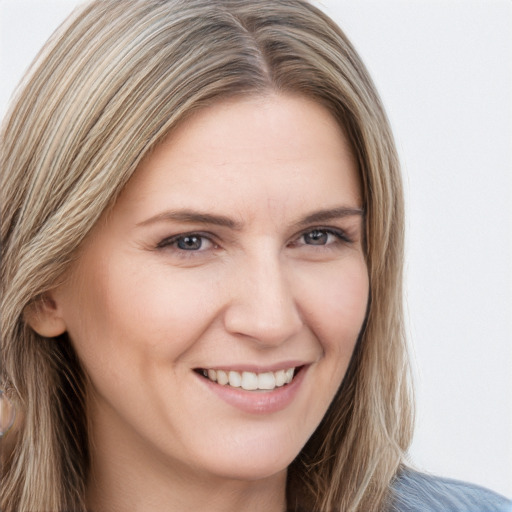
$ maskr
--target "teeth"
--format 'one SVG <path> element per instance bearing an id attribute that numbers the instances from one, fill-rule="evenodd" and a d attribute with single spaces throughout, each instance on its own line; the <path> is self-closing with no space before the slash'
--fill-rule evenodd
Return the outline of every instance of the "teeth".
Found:
<path id="1" fill-rule="evenodd" d="M 241 385 L 242 379 L 240 373 L 239 373 L 235 371 L 230 371 L 229 374 L 229 385 L 233 387 L 240 387 Z"/>
<path id="2" fill-rule="evenodd" d="M 217 380 L 218 384 L 223 385 L 229 384 L 228 383 L 229 381 L 227 373 L 221 370 L 217 370 L 216 373 Z"/>
<path id="3" fill-rule="evenodd" d="M 258 388 L 260 389 L 267 390 L 271 390 L 275 388 L 276 386 L 275 377 L 273 372 L 265 372 L 267 373 L 262 373 L 258 375 Z"/>
<path id="4" fill-rule="evenodd" d="M 257 373 L 244 371 L 244 372 L 216 370 L 210 369 L 206 370 L 202 370 L 203 375 L 212 381 L 216 382 L 221 385 L 228 385 L 246 390 L 272 390 L 290 383 L 293 380 L 295 368 L 289 368 L 289 369 L 272 372 Z"/>
<path id="5" fill-rule="evenodd" d="M 258 377 L 255 373 L 251 372 L 243 372 L 242 374 L 241 383 L 241 387 L 246 390 L 254 390 L 258 389 L 258 381 L 259 381 Z"/>
<path id="6" fill-rule="evenodd" d="M 286 375 L 286 371 L 285 370 L 281 370 L 275 373 L 275 383 L 277 387 L 283 386 L 287 381 Z"/>

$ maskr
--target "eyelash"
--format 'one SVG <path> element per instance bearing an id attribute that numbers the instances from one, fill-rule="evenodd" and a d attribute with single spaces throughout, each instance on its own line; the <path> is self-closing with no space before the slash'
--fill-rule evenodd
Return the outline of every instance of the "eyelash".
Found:
<path id="1" fill-rule="evenodd" d="M 301 239 L 307 235 L 312 233 L 317 232 L 323 233 L 329 235 L 333 235 L 337 240 L 333 243 L 337 246 L 339 243 L 346 244 L 352 244 L 353 241 L 347 234 L 344 230 L 332 228 L 324 227 L 315 227 L 305 231 L 301 233 L 299 237 L 292 243 L 295 244 Z M 318 248 L 323 248 L 327 247 L 332 246 L 333 242 L 329 243 L 316 245 L 317 244 L 307 244 L 305 243 L 301 245 L 307 245 L 311 247 Z"/>
<path id="2" fill-rule="evenodd" d="M 353 244 L 353 239 L 349 237 L 345 231 L 337 228 L 315 227 L 300 233 L 298 237 L 288 244 L 288 246 L 307 246 L 311 248 L 319 250 L 327 248 L 332 248 L 333 245 L 346 244 Z M 180 254 L 180 257 L 193 257 L 198 253 L 205 252 L 200 250 L 203 244 L 203 240 L 207 240 L 214 248 L 218 246 L 211 233 L 197 232 L 189 232 L 166 238 L 159 242 L 156 247 L 157 250 L 171 249 Z M 299 243 L 305 236 L 314 232 L 318 232 L 334 236 L 337 240 L 324 244 L 315 244 Z M 197 238 L 201 240 L 201 244 L 198 249 L 183 249 L 176 246 L 179 241 L 187 238 Z"/>

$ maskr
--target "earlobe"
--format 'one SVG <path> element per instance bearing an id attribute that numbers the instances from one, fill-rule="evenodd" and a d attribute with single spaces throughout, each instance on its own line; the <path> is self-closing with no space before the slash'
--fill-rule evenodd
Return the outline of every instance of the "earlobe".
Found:
<path id="1" fill-rule="evenodd" d="M 63 334 L 67 329 L 59 307 L 51 292 L 47 292 L 37 300 L 27 307 L 24 313 L 25 320 L 34 331 L 41 336 L 46 337 L 56 337 Z"/>

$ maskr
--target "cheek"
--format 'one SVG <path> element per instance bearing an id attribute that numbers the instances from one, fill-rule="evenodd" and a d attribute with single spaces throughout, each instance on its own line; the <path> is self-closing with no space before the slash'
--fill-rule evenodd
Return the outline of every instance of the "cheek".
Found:
<path id="1" fill-rule="evenodd" d="M 304 313 L 308 320 L 309 326 L 319 339 L 326 354 L 333 353 L 337 354 L 345 360 L 350 358 L 365 318 L 369 294 L 369 282 L 366 265 L 362 256 L 333 266 L 319 269 L 315 272 L 310 274 L 304 279 L 301 294 L 304 298 Z"/>
<path id="2" fill-rule="evenodd" d="M 309 330 L 312 331 L 321 348 L 321 356 L 314 370 L 315 392 L 310 401 L 316 406 L 308 408 L 308 419 L 310 424 L 316 427 L 326 412 L 342 382 L 349 364 L 366 315 L 369 292 L 369 282 L 366 265 L 362 256 L 336 262 L 301 273 L 302 277 L 300 281 L 301 312 Z"/>
<path id="3" fill-rule="evenodd" d="M 135 265 L 128 259 L 118 259 L 116 265 L 109 264 L 90 266 L 88 274 L 83 274 L 78 285 L 79 293 L 75 293 L 66 302 L 68 306 L 66 313 L 69 332 L 77 351 L 87 366 L 99 366 L 103 368 L 108 364 L 122 372 L 121 366 L 141 366 L 140 372 L 144 371 L 143 366 L 177 358 L 191 346 L 209 322 L 209 303 L 211 309 L 211 289 L 200 279 L 191 279 L 189 274 L 176 272 L 159 265 Z"/>

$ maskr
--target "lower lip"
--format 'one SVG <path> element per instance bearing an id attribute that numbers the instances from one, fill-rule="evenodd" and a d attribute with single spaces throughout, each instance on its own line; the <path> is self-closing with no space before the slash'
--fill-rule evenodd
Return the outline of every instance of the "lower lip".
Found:
<path id="1" fill-rule="evenodd" d="M 226 385 L 220 385 L 208 379 L 198 375 L 198 378 L 202 380 L 209 389 L 225 402 L 241 411 L 253 414 L 267 414 L 280 411 L 284 409 L 291 404 L 297 394 L 302 383 L 308 367 L 304 366 L 294 378 L 291 383 L 275 389 L 271 391 L 248 391 L 241 388 L 236 388 Z"/>

